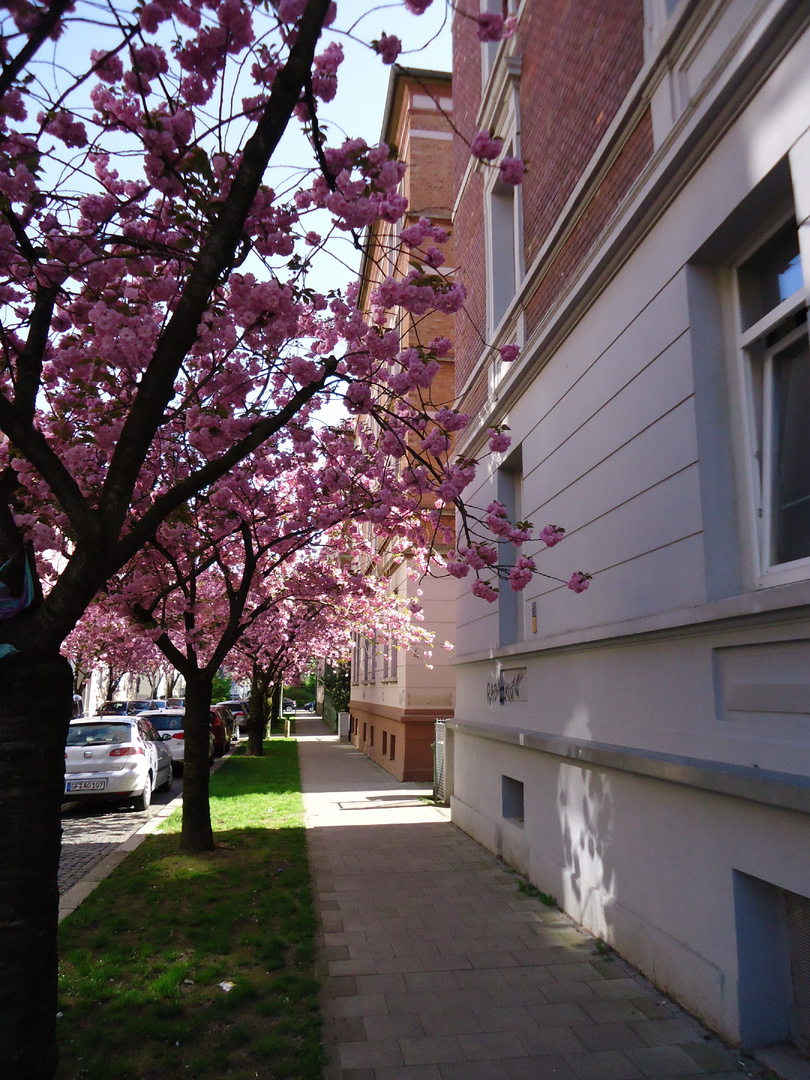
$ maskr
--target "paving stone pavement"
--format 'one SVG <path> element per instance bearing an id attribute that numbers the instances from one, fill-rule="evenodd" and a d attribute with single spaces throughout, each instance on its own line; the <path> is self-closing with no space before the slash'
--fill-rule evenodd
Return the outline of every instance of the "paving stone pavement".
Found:
<path id="1" fill-rule="evenodd" d="M 296 720 L 311 868 L 322 931 L 324 1038 L 328 1057 L 327 1080 L 741 1080 L 740 1062 L 719 1041 L 619 958 L 606 959 L 566 915 L 519 891 L 520 880 L 497 859 L 450 823 L 448 812 L 423 801 L 432 792 L 423 785 L 400 784 L 351 745 L 339 743 L 319 719 Z"/>
<path id="2" fill-rule="evenodd" d="M 60 897 L 63 897 L 93 871 L 99 864 L 104 863 L 134 835 L 139 833 L 152 818 L 160 816 L 161 822 L 166 815 L 165 807 L 176 805 L 182 790 L 182 782 L 175 779 L 172 792 L 154 792 L 152 806 L 145 812 L 137 812 L 125 807 L 117 807 L 101 804 L 66 803 L 62 807 L 62 834 L 58 884 Z"/>

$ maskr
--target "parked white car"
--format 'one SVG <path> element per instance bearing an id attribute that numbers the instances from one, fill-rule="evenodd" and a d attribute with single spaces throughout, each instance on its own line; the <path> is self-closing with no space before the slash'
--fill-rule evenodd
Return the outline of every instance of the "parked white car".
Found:
<path id="1" fill-rule="evenodd" d="M 173 768 L 176 773 L 182 771 L 184 759 L 185 738 L 184 731 L 184 709 L 172 709 L 152 710 L 139 714 L 139 718 L 147 719 L 155 728 L 171 755 Z M 214 764 L 214 733 L 209 730 L 209 763 Z"/>
<path id="2" fill-rule="evenodd" d="M 169 790 L 173 782 L 172 759 L 167 747 L 149 721 L 141 717 L 99 716 L 72 720 L 69 727 L 65 752 L 65 801 L 102 800 L 121 803 L 131 802 L 138 812 L 149 808 L 153 790 Z"/>

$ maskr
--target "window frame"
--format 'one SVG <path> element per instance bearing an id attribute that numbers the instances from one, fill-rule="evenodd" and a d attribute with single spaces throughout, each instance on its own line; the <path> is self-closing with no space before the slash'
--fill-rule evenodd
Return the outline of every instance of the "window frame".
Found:
<path id="1" fill-rule="evenodd" d="M 810 578 L 810 555 L 784 563 L 771 563 L 771 553 L 774 547 L 772 500 L 774 469 L 773 361 L 775 356 L 803 337 L 810 343 L 810 329 L 807 322 L 788 331 L 771 346 L 765 344 L 766 337 L 785 321 L 808 307 L 805 283 L 743 331 L 743 307 L 740 292 L 739 269 L 796 215 L 791 208 L 741 252 L 732 265 L 732 284 L 736 346 L 743 398 L 745 471 L 749 503 L 752 512 L 748 515 L 754 554 L 755 588 L 767 588 Z"/>

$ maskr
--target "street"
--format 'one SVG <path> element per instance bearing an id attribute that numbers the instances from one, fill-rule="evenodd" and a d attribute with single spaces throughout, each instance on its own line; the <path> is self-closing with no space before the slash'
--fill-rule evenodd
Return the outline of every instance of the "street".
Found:
<path id="1" fill-rule="evenodd" d="M 134 812 L 130 806 L 119 807 L 98 803 L 64 803 L 62 809 L 62 847 L 58 880 L 60 897 L 76 884 L 105 857 L 137 831 L 167 804 L 182 793 L 182 776 L 175 776 L 170 792 L 153 792 L 150 808 L 144 812 Z"/>

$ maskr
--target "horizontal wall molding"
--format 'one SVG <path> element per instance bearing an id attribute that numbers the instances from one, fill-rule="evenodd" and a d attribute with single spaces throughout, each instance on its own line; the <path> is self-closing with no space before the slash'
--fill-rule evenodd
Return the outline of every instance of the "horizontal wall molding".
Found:
<path id="1" fill-rule="evenodd" d="M 558 633 L 528 638 L 514 645 L 457 654 L 454 663 L 457 667 L 496 660 L 515 666 L 526 663 L 529 657 L 546 653 L 621 646 L 652 639 L 662 640 L 722 633 L 743 628 L 798 626 L 796 637 L 808 637 L 805 627 L 810 615 L 810 581 L 806 580 L 782 585 L 682 608 L 638 616 L 618 622 L 599 624 Z M 542 602 L 542 597 L 528 595 L 527 601 Z"/>
<path id="2" fill-rule="evenodd" d="M 405 723 L 424 723 L 433 724 L 436 719 L 450 719 L 453 715 L 453 708 L 432 707 L 434 708 L 399 707 L 386 705 L 369 701 L 351 700 L 349 706 L 351 715 L 363 721 L 380 721 L 384 719 Z"/>
<path id="3" fill-rule="evenodd" d="M 507 727 L 498 727 L 455 720 L 447 725 L 459 733 L 539 751 L 585 768 L 606 768 L 770 806 L 810 814 L 810 776 L 773 771 L 753 767 L 659 752 Z"/>

